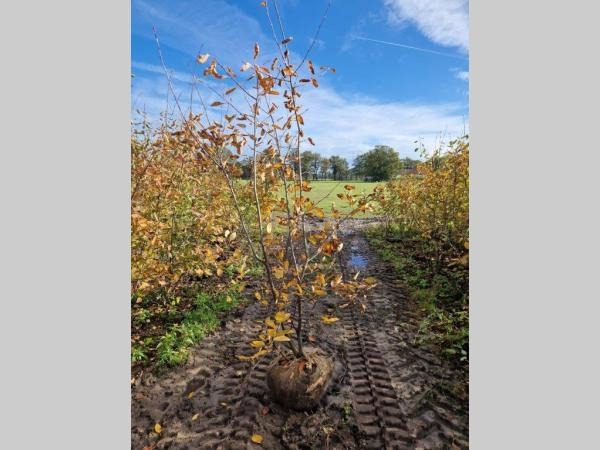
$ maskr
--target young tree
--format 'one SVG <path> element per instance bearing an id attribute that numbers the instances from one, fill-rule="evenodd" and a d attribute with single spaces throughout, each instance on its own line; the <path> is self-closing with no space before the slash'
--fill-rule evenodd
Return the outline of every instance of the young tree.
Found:
<path id="1" fill-rule="evenodd" d="M 289 38 L 283 36 L 275 42 L 280 54 L 269 62 L 259 62 L 260 46 L 255 43 L 252 62 L 245 62 L 240 70 L 244 76 L 214 59 L 206 67 L 203 75 L 230 83 L 223 92 L 216 91 L 220 100 L 211 103 L 211 107 L 224 109 L 221 123 L 200 115 L 185 120 L 180 139 L 196 150 L 202 163 L 211 165 L 219 171 L 226 183 L 239 220 L 239 228 L 250 254 L 265 270 L 255 298 L 267 308 L 263 331 L 249 344 L 253 354 L 239 355 L 240 359 L 254 361 L 272 350 L 277 350 L 281 356 L 276 359 L 269 374 L 269 383 L 276 398 L 286 404 L 302 407 L 309 406 L 301 402 L 318 400 L 331 374 L 331 364 L 328 359 L 305 351 L 303 309 L 329 294 L 341 295 L 349 302 L 360 301 L 374 283 L 355 277 L 346 279 L 341 271 L 337 257 L 343 246 L 339 229 L 341 223 L 353 214 L 370 210 L 370 197 L 352 194 L 353 186 L 346 186 L 346 192 L 337 196 L 350 207 L 350 212 L 343 215 L 332 207 L 332 221 L 312 221 L 324 217 L 324 211 L 305 195 L 311 188 L 306 176 L 317 174 L 320 155 L 301 149 L 307 142 L 314 146 L 313 139 L 304 135 L 300 99 L 302 86 L 318 87 L 314 64 L 307 59 L 294 63 L 288 50 Z M 232 179 L 240 170 L 235 162 L 247 151 L 252 162 L 250 182 L 241 187 L 251 191 L 251 203 L 245 206 L 240 199 L 240 186 Z M 288 376 L 287 392 L 277 380 L 279 376 Z M 338 320 L 334 317 L 322 316 L 323 323 L 331 324 Z M 198 63 L 208 64 L 209 54 L 198 56 Z M 312 384 L 296 391 L 291 387 L 308 381 Z M 234 91 L 245 101 L 236 102 L 231 98 Z M 232 148 L 233 154 L 226 156 L 222 148 Z M 336 166 L 336 175 L 344 168 L 342 163 Z M 316 371 L 306 372 L 306 367 L 317 367 Z M 332 69 L 321 67 L 324 72 Z"/>

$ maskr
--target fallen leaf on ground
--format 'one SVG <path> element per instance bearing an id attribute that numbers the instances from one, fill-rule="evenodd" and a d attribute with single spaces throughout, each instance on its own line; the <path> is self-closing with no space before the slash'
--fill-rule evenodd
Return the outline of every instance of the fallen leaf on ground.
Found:
<path id="1" fill-rule="evenodd" d="M 154 431 L 159 434 L 160 434 L 162 430 L 162 426 L 158 423 L 156 423 L 154 427 Z"/>
<path id="2" fill-rule="evenodd" d="M 326 316 L 322 316 L 321 319 L 325 324 L 331 324 L 339 320 L 340 319 L 336 317 Z"/>
<path id="3" fill-rule="evenodd" d="M 258 434 L 253 434 L 251 437 L 251 441 L 255 443 L 260 444 L 262 443 L 263 439 L 262 435 Z"/>

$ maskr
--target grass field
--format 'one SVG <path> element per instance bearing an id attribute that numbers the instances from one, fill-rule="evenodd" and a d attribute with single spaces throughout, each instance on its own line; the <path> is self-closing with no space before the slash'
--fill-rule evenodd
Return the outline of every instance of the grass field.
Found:
<path id="1" fill-rule="evenodd" d="M 349 212 L 350 208 L 337 197 L 337 193 L 347 192 L 343 187 L 348 184 L 355 187 L 354 193 L 359 194 L 363 193 L 368 194 L 372 192 L 374 187 L 381 183 L 373 182 L 349 181 L 338 181 L 326 180 L 310 181 L 311 191 L 306 193 L 307 197 L 316 202 L 319 202 L 319 206 L 324 210 L 328 217 L 331 213 L 331 208 L 332 202 L 335 202 L 336 208 L 343 214 Z M 355 217 L 367 217 L 372 215 L 370 212 L 363 214 L 359 214 Z"/>
<path id="2" fill-rule="evenodd" d="M 356 194 L 370 194 L 376 186 L 385 183 L 377 182 L 349 181 L 342 181 L 324 180 L 310 181 L 311 191 L 304 193 L 306 197 L 318 203 L 318 206 L 323 209 L 327 217 L 331 217 L 331 212 L 332 202 L 334 202 L 337 209 L 343 214 L 350 212 L 350 207 L 339 199 L 337 196 L 338 193 L 348 193 L 344 188 L 345 185 L 353 185 L 355 188 L 352 192 Z M 360 213 L 355 216 L 364 218 L 373 216 L 373 213 Z M 282 188 L 281 194 L 282 198 L 284 194 Z M 241 180 L 242 184 L 248 181 Z"/>

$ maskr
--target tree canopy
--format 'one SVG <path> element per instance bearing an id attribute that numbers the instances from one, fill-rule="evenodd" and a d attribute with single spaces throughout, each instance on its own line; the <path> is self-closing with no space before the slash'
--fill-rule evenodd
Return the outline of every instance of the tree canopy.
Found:
<path id="1" fill-rule="evenodd" d="M 358 156 L 354 161 L 353 169 L 358 175 L 369 178 L 374 181 L 382 181 L 389 180 L 399 174 L 402 168 L 402 164 L 398 154 L 393 148 L 383 145 L 376 145 L 375 148 L 364 154 Z"/>

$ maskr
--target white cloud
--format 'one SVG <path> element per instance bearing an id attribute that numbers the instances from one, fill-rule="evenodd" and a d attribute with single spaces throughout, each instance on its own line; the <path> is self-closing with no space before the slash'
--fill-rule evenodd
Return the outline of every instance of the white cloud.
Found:
<path id="1" fill-rule="evenodd" d="M 469 31 L 468 0 L 384 0 L 384 4 L 389 8 L 389 19 L 394 23 L 400 24 L 408 22 L 414 24 L 420 32 L 433 42 L 443 46 L 456 47 L 468 53 L 469 47 Z"/>
<path id="2" fill-rule="evenodd" d="M 418 140 L 431 150 L 441 139 L 450 139 L 458 136 L 469 129 L 461 104 L 424 104 L 393 102 L 383 102 L 363 96 L 341 94 L 322 81 L 318 89 L 306 87 L 300 100 L 306 125 L 304 129 L 305 135 L 314 138 L 315 147 L 306 144 L 305 150 L 314 150 L 325 156 L 338 155 L 345 157 L 350 163 L 358 155 L 372 149 L 376 144 L 388 145 L 399 151 L 402 156 L 416 156 L 413 150 L 416 146 L 414 142 Z M 163 75 L 150 78 L 142 77 L 134 82 L 133 95 L 135 107 L 145 110 L 154 122 L 158 121 L 160 112 L 164 110 L 166 104 L 167 84 Z M 174 86 L 177 93 L 181 95 L 181 106 L 186 112 L 189 107 L 190 84 L 174 80 Z M 217 95 L 205 86 L 199 84 L 198 89 L 207 105 L 217 99 Z M 233 112 L 217 108 L 208 108 L 212 120 L 217 120 L 221 114 Z M 240 95 L 232 101 L 243 111 L 249 109 Z M 194 93 L 193 109 L 197 112 L 201 110 L 201 106 L 197 99 L 197 93 Z M 170 111 L 177 115 L 173 101 L 170 101 Z M 222 84 L 218 90 L 223 91 L 228 85 Z"/>
<path id="3" fill-rule="evenodd" d="M 461 71 L 456 73 L 456 77 L 461 80 L 469 82 L 469 72 L 465 71 Z"/>
<path id="4" fill-rule="evenodd" d="M 442 136 L 452 138 L 462 134 L 467 124 L 463 104 L 425 104 L 383 101 L 337 90 L 322 78 L 319 88 L 305 87 L 301 102 L 306 123 L 305 133 L 314 139 L 316 147 L 306 147 L 327 156 L 335 154 L 346 157 L 351 162 L 359 154 L 369 150 L 378 144 L 390 145 L 404 156 L 414 156 L 415 140 L 422 140 L 427 147 L 432 147 Z M 206 0 L 202 2 L 178 3 L 168 8 L 160 8 L 142 0 L 133 0 L 137 24 L 133 30 L 148 29 L 151 37 L 151 25 L 156 23 L 162 43 L 194 56 L 204 43 L 202 50 L 218 57 L 226 57 L 236 70 L 255 41 L 261 42 L 261 59 L 268 60 L 270 34 L 264 34 L 256 21 L 222 0 Z M 145 109 L 151 121 L 156 124 L 166 105 L 168 87 L 162 67 L 133 60 L 132 65 L 136 76 L 132 82 L 132 111 Z M 219 98 L 210 88 L 223 92 L 231 82 L 226 80 L 217 81 L 200 76 L 201 82 L 192 88 L 193 77 L 189 74 L 169 70 L 183 110 L 187 111 L 190 105 L 190 95 L 193 90 L 192 109 L 197 112 L 202 110 L 197 93 L 203 96 L 208 105 Z M 221 114 L 233 112 L 222 108 L 209 108 L 210 120 L 218 120 Z M 237 90 L 233 95 L 233 101 L 242 110 L 249 108 Z M 168 111 L 179 117 L 171 95 Z M 193 69 L 201 73 L 202 67 L 195 64 Z"/>
<path id="5" fill-rule="evenodd" d="M 222 0 L 203 0 L 202 2 L 185 0 L 163 4 L 149 0 L 132 0 L 133 32 L 153 40 L 152 26 L 156 26 L 161 46 L 166 45 L 193 56 L 206 51 L 228 65 L 237 66 L 251 54 L 254 41 L 265 42 L 270 40 L 262 31 L 259 22 L 246 14 L 237 7 Z"/>
<path id="6" fill-rule="evenodd" d="M 157 74 L 165 75 L 165 71 L 163 67 L 156 65 L 144 63 L 142 62 L 132 61 L 132 68 L 140 70 Z M 170 79 L 188 83 L 193 83 L 193 76 L 190 74 L 183 74 L 183 73 L 167 69 Z"/>
<path id="7" fill-rule="evenodd" d="M 468 126 L 462 113 L 462 106 L 454 104 L 421 104 L 394 102 L 381 102 L 369 98 L 353 96 L 344 96 L 329 87 L 307 90 L 302 97 L 303 104 L 308 110 L 304 115 L 306 122 L 305 133 L 314 138 L 316 145 L 315 149 L 324 155 L 342 155 L 351 162 L 356 156 L 373 148 L 377 144 L 388 145 L 399 151 L 402 156 L 414 156 L 415 140 L 421 140 L 426 147 L 431 148 L 442 138 L 453 138 L 462 134 Z"/>

